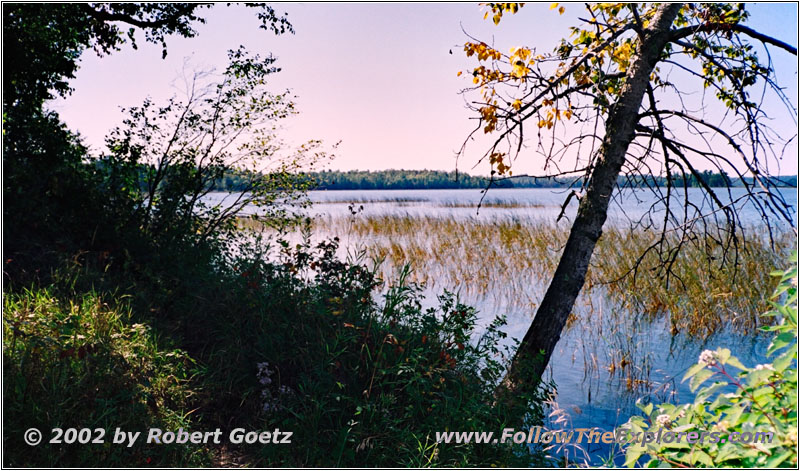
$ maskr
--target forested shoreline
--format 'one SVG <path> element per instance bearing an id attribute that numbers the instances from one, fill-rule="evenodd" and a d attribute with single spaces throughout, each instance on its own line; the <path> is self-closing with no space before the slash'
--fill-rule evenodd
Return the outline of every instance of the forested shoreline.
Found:
<path id="1" fill-rule="evenodd" d="M 348 171 L 332 170 L 304 174 L 310 181 L 310 188 L 316 190 L 417 190 L 485 188 L 490 184 L 495 188 L 579 188 L 583 183 L 583 177 L 569 178 L 565 177 L 545 178 L 525 176 L 497 179 L 493 181 L 489 178 L 455 171 L 390 169 L 373 171 L 365 170 L 352 170 Z M 214 183 L 214 191 L 246 191 L 254 175 L 247 172 L 230 171 Z M 667 178 L 658 176 L 642 175 L 638 177 L 620 177 L 618 183 L 619 187 L 667 187 Z M 733 187 L 744 187 L 740 178 L 730 178 L 727 174 L 705 171 L 700 174 L 702 181 L 712 188 Z M 692 175 L 685 178 L 673 178 L 674 187 L 700 187 L 700 180 Z M 797 175 L 772 177 L 776 186 L 797 187 Z M 752 183 L 752 178 L 744 178 L 748 183 Z"/>

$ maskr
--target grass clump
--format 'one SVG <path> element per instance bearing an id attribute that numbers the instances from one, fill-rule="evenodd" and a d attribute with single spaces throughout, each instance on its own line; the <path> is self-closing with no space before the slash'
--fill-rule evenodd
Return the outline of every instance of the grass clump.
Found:
<path id="1" fill-rule="evenodd" d="M 125 431 L 144 431 L 151 426 L 171 430 L 191 427 L 194 423 L 189 413 L 192 391 L 189 386 L 195 367 L 194 361 L 181 350 L 162 348 L 150 328 L 143 324 L 131 323 L 130 311 L 109 306 L 100 295 L 92 293 L 70 298 L 59 297 L 48 289 L 34 289 L 5 294 L 3 307 L 4 427 L 5 466 L 21 467 L 83 466 L 101 464 L 107 466 L 144 466 L 152 462 L 191 466 L 209 463 L 202 449 L 173 446 L 145 447 L 140 442 L 132 448 L 111 444 L 113 431 L 118 427 Z M 95 429 L 104 429 L 104 444 L 50 444 L 51 429 L 56 428 L 91 428 L 93 439 L 99 436 Z M 42 430 L 43 442 L 34 450 L 23 442 L 23 434 L 30 426 Z"/>

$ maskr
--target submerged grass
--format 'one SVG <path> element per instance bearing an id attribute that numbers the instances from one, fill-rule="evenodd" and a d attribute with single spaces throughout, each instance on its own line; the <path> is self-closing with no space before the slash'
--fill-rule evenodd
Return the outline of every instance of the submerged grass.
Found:
<path id="1" fill-rule="evenodd" d="M 327 217 L 316 221 L 319 229 L 339 233 L 347 233 L 365 242 L 372 255 L 386 260 L 385 268 L 389 270 L 408 263 L 415 267 L 415 281 L 459 289 L 465 293 L 493 297 L 499 304 L 522 310 L 535 308 L 557 263 L 569 229 L 544 221 L 513 218 L 492 220 L 461 219 L 396 215 L 381 215 L 350 218 Z M 791 248 L 792 240 L 788 233 L 778 238 L 775 249 L 765 240 L 750 239 L 741 247 L 738 266 L 715 266 L 712 259 L 720 257 L 719 249 L 708 254 L 706 241 L 685 246 L 672 267 L 675 276 L 668 285 L 658 273 L 658 257 L 652 253 L 643 259 L 637 277 L 625 276 L 646 248 L 657 240 L 657 234 L 636 230 L 607 228 L 597 246 L 587 278 L 583 301 L 592 303 L 591 294 L 599 290 L 633 315 L 669 319 L 671 331 L 705 336 L 728 324 L 743 332 L 756 328 L 761 321 L 759 315 L 767 306 L 767 294 L 773 289 L 774 281 L 764 274 L 764 268 L 777 264 Z M 712 262 L 704 266 L 710 255 Z"/>
<path id="2" fill-rule="evenodd" d="M 487 199 L 481 202 L 477 201 L 473 202 L 469 201 L 449 200 L 442 201 L 423 197 L 415 197 L 406 196 L 402 197 L 371 198 L 367 197 L 323 200 L 316 204 L 352 204 L 350 205 L 377 203 L 390 204 L 399 206 L 403 206 L 415 204 L 423 204 L 435 207 L 450 208 L 500 208 L 504 209 L 523 208 L 544 208 L 548 206 L 544 204 L 526 201 L 521 201 L 513 199 L 505 199 L 497 198 Z"/>

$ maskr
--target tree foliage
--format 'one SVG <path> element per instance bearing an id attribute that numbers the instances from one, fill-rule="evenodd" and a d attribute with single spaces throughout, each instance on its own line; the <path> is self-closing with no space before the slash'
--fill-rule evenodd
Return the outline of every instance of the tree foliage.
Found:
<path id="1" fill-rule="evenodd" d="M 163 58 L 167 53 L 167 38 L 174 35 L 190 38 L 196 35 L 195 25 L 206 22 L 200 13 L 214 5 L 207 3 L 96 3 L 38 4 L 10 4 L 4 8 L 3 34 L 5 63 L 4 72 L 4 107 L 26 102 L 33 106 L 41 105 L 43 100 L 68 94 L 71 90 L 69 83 L 78 68 L 78 59 L 86 49 L 93 49 L 101 55 L 119 51 L 125 42 L 137 49 L 137 32 L 143 34 L 146 42 L 161 44 Z M 280 17 L 271 6 L 261 3 L 248 5 L 259 8 L 258 15 L 263 27 L 278 34 L 294 31 L 285 15 Z"/>
<path id="2" fill-rule="evenodd" d="M 235 217 L 247 206 L 263 208 L 257 217 L 275 223 L 291 216 L 285 203 L 296 202 L 311 182 L 300 174 L 327 156 L 318 140 L 309 141 L 287 155 L 277 133 L 279 121 L 297 113 L 289 91 L 275 94 L 268 89 L 268 77 L 277 71 L 274 58 L 248 54 L 243 48 L 229 51 L 229 64 L 221 74 L 198 72 L 187 78 L 188 88 L 183 97 L 174 97 L 161 107 L 147 99 L 141 106 L 127 109 L 128 118 L 106 138 L 110 154 L 100 160 L 100 167 L 107 171 L 108 193 L 126 204 L 117 218 L 128 220 L 154 238 L 169 232 L 207 237 L 221 229 L 232 229 Z M 226 174 L 234 171 L 243 176 L 241 192 L 222 202 L 208 202 L 204 197 L 215 188 L 215 183 Z"/>
<path id="3" fill-rule="evenodd" d="M 768 111 L 761 104 L 773 94 L 788 108 L 787 118 L 795 120 L 795 107 L 778 83 L 770 62 L 760 58 L 769 51 L 757 51 L 754 41 L 794 53 L 796 48 L 744 26 L 750 15 L 743 4 L 684 4 L 674 19 L 668 41 L 650 77 L 646 99 L 636 119 L 636 138 L 627 151 L 623 173 L 631 175 L 660 175 L 673 182 L 694 182 L 705 189 L 711 212 L 733 227 L 737 221 L 735 209 L 747 203 L 756 205 L 768 224 L 773 213 L 792 223 L 791 209 L 775 190 L 774 165 L 794 136 L 779 135 L 769 127 Z M 476 58 L 479 64 L 471 71 L 473 86 L 464 91 L 481 97 L 472 102 L 480 123 L 475 131 L 497 136 L 484 155 L 497 179 L 512 174 L 512 163 L 521 155 L 539 155 L 546 175 L 583 175 L 584 193 L 598 159 L 604 124 L 616 103 L 643 31 L 650 26 L 657 5 L 588 3 L 582 25 L 571 28 L 569 38 L 565 38 L 550 52 L 528 47 L 513 47 L 508 54 L 480 40 L 469 40 L 463 48 L 467 56 Z M 676 184 L 653 190 L 660 196 L 643 221 L 688 233 L 709 208 L 694 207 L 673 211 L 669 202 L 686 200 Z M 735 198 L 724 192 L 710 191 L 703 165 L 732 175 L 732 180 L 744 182 L 747 195 Z M 517 4 L 488 4 L 497 24 L 504 13 L 517 13 Z M 736 231 L 725 230 L 728 243 L 736 243 Z M 565 8 L 554 2 L 550 7 L 564 14 Z M 703 90 L 702 100 L 692 96 L 697 89 Z M 618 188 L 638 185 L 623 182 Z"/>
<path id="4" fill-rule="evenodd" d="M 109 54 L 119 50 L 126 42 L 136 47 L 138 35 L 144 35 L 144 41 L 161 44 L 166 55 L 166 39 L 171 36 L 193 37 L 196 33 L 195 26 L 204 21 L 200 13 L 210 4 L 99 4 L 16 4 L 3 7 L 3 38 L 4 56 L 3 81 L 3 114 L 4 216 L 4 247 L 11 258 L 20 257 L 46 258 L 52 256 L 54 243 L 63 250 L 101 250 L 119 249 L 120 234 L 131 234 L 130 225 L 120 224 L 134 219 L 132 213 L 120 219 L 121 202 L 138 187 L 124 180 L 134 176 L 130 159 L 125 164 L 120 154 L 94 163 L 78 136 L 65 127 L 56 113 L 47 109 L 45 101 L 71 93 L 69 82 L 75 75 L 81 55 L 89 48 L 100 54 Z M 228 75 L 239 82 L 228 81 L 224 106 L 245 106 L 244 80 L 252 80 L 260 71 L 257 61 L 247 64 L 243 56 L 233 57 Z M 265 4 L 255 4 L 263 27 L 277 33 L 292 31 L 287 19 Z M 199 130 L 205 123 L 200 112 L 188 127 Z M 276 70 L 270 63 L 259 78 Z M 269 106 L 268 97 L 262 93 L 260 106 Z M 170 110 L 175 111 L 180 105 L 172 102 Z M 126 191 L 109 193 L 105 190 L 122 189 Z M 170 180 L 175 185 L 178 180 L 175 173 Z M 191 173 L 187 169 L 183 176 L 189 178 Z M 125 204 L 135 206 L 133 199 Z M 167 131 L 161 122 L 160 130 Z"/>
<path id="5" fill-rule="evenodd" d="M 655 262 L 646 268 L 668 284 L 681 278 L 672 270 L 682 248 L 689 244 L 723 247 L 719 255 L 705 249 L 707 270 L 730 264 L 736 267 L 747 237 L 773 237 L 775 217 L 794 229 L 793 211 L 776 188 L 773 169 L 795 137 L 782 135 L 771 128 L 766 100 L 776 99 L 785 106 L 789 118 L 796 124 L 796 106 L 778 85 L 769 54 L 770 47 L 796 55 L 796 48 L 744 25 L 750 15 L 743 4 L 666 4 L 588 3 L 578 25 L 549 52 L 527 47 L 514 47 L 507 53 L 483 41 L 471 40 L 464 45 L 465 55 L 477 57 L 478 65 L 471 70 L 472 86 L 464 91 L 478 96 L 471 102 L 478 124 L 461 149 L 477 133 L 493 135 L 492 143 L 482 156 L 492 166 L 492 176 L 507 177 L 516 158 L 529 153 L 539 154 L 545 176 L 582 175 L 582 187 L 570 193 L 564 205 L 576 197 L 580 205 L 556 271 L 516 357 L 539 357 L 540 368 L 520 375 L 513 366 L 503 387 L 513 391 L 520 383 L 538 381 L 553 351 L 583 283 L 612 198 L 620 198 L 622 188 L 635 186 L 636 177 L 644 174 L 665 176 L 666 187 L 649 186 L 656 198 L 643 214 L 630 220 L 631 225 L 660 234 L 626 273 L 636 278 L 648 253 Z M 702 165 L 726 173 L 744 184 L 744 194 L 734 194 L 729 187 L 715 191 L 703 177 Z M 751 232 L 739 220 L 739 209 L 751 204 L 762 217 L 763 227 Z M 504 13 L 519 11 L 513 4 L 488 4 L 498 24 Z M 701 202 L 689 196 L 687 186 L 674 186 L 692 179 L 704 190 Z M 550 7 L 562 15 L 567 9 L 554 2 Z M 628 177 L 623 185 L 618 184 L 621 174 Z"/>

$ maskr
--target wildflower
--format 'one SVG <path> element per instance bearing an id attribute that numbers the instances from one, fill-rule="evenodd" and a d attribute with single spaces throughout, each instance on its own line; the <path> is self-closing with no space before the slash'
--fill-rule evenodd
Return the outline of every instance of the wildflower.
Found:
<path id="1" fill-rule="evenodd" d="M 271 377 L 275 372 L 269 368 L 269 362 L 257 363 L 257 378 L 262 385 L 266 386 L 272 383 Z"/>
<path id="2" fill-rule="evenodd" d="M 657 416 L 656 421 L 659 425 L 663 427 L 667 427 L 671 424 L 672 420 L 668 414 L 661 414 Z"/>
<path id="3" fill-rule="evenodd" d="M 716 352 L 709 350 L 704 350 L 699 357 L 699 363 L 708 366 L 712 366 L 716 364 L 718 356 Z"/>
<path id="4" fill-rule="evenodd" d="M 755 368 L 757 371 L 766 370 L 774 371 L 774 369 L 772 365 L 770 364 L 760 364 L 755 367 Z"/>

